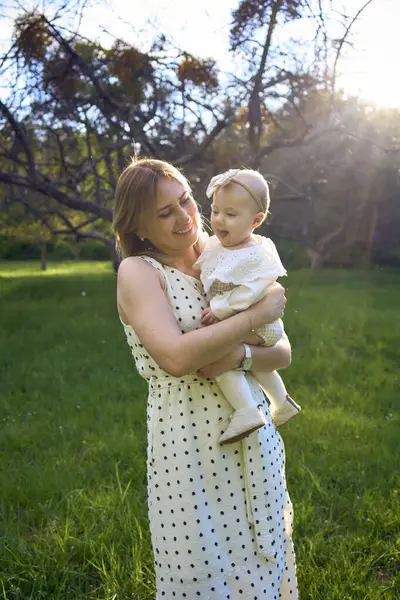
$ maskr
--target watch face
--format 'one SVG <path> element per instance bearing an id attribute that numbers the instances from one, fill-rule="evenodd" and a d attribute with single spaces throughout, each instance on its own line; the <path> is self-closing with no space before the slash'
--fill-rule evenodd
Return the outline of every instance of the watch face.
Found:
<path id="1" fill-rule="evenodd" d="M 245 353 L 245 357 L 242 361 L 240 368 L 244 371 L 246 371 L 250 370 L 252 363 L 252 356 L 250 347 L 246 344 L 244 344 Z"/>
<path id="2" fill-rule="evenodd" d="M 246 357 L 243 362 L 242 366 L 243 370 L 247 371 L 248 370 L 250 369 L 252 363 L 252 359 L 248 357 Z"/>

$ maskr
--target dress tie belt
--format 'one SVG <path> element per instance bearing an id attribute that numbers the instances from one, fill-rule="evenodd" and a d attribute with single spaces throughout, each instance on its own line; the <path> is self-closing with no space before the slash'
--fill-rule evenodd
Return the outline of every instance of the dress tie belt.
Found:
<path id="1" fill-rule="evenodd" d="M 148 381 L 150 390 L 176 386 L 194 383 L 201 383 L 204 385 L 204 381 L 213 381 L 209 378 L 202 378 L 195 374 L 189 374 L 181 377 L 168 376 L 160 377 L 151 377 Z"/>
<path id="2" fill-rule="evenodd" d="M 244 479 L 246 498 L 247 521 L 254 527 L 255 540 L 259 553 L 270 561 L 277 562 L 278 558 L 278 536 L 281 528 L 283 532 L 283 523 L 279 523 L 277 519 L 279 498 L 276 490 L 278 486 L 274 484 L 274 474 L 271 469 L 263 469 L 260 446 L 257 432 L 242 441 L 244 464 Z"/>

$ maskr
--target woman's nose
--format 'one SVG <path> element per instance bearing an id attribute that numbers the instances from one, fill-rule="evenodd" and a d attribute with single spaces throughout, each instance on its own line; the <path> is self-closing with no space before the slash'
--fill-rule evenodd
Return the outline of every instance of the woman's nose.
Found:
<path id="1" fill-rule="evenodd" d="M 180 218 L 185 221 L 187 222 L 191 220 L 191 218 L 189 212 L 183 208 L 182 209 L 180 214 Z"/>
<path id="2" fill-rule="evenodd" d="M 192 220 L 191 217 L 186 210 L 182 209 L 179 215 L 179 220 L 183 226 L 184 226 L 188 225 L 191 221 Z"/>

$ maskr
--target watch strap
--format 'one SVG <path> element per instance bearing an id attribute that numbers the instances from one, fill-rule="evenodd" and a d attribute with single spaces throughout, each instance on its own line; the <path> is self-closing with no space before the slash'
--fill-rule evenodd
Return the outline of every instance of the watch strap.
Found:
<path id="1" fill-rule="evenodd" d="M 245 343 L 243 343 L 243 344 L 245 351 L 245 355 L 239 367 L 239 369 L 243 370 L 245 372 L 250 370 L 252 363 L 252 354 L 251 349 L 249 345 Z"/>

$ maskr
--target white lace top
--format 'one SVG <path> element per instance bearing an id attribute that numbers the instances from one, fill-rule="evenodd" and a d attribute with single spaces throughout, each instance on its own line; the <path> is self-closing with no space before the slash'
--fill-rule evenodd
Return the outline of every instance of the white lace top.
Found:
<path id="1" fill-rule="evenodd" d="M 236 313 L 246 309 L 264 297 L 267 292 L 267 288 L 279 277 L 287 274 L 281 261 L 275 245 L 271 239 L 255 235 L 258 245 L 232 250 L 223 246 L 215 235 L 211 237 L 206 241 L 205 249 L 195 264 L 201 271 L 201 280 L 212 310 L 216 317 L 222 320 Z"/>

